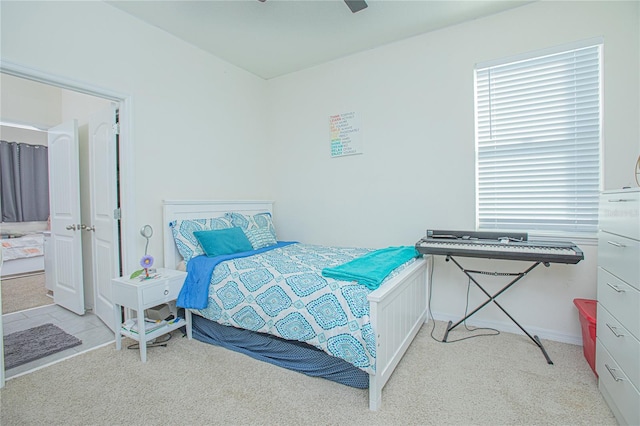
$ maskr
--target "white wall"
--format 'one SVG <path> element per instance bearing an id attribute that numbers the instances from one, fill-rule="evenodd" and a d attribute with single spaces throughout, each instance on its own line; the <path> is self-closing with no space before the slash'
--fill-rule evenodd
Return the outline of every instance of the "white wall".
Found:
<path id="1" fill-rule="evenodd" d="M 30 124 L 39 128 L 46 129 L 60 123 L 61 117 L 61 89 L 8 75 L 1 73 L 0 78 L 1 95 L 0 100 L 0 118 L 7 121 L 20 124 Z M 45 133 L 42 144 L 47 145 Z M 4 40 L 4 30 L 2 34 Z"/>
<path id="2" fill-rule="evenodd" d="M 473 67 L 477 63 L 600 36 L 604 36 L 604 188 L 616 188 L 633 183 L 633 167 L 640 150 L 639 117 L 639 20 L 638 2 L 537 2 L 513 10 L 402 41 L 269 81 L 273 117 L 270 122 L 276 219 L 281 238 L 327 244 L 377 246 L 415 243 L 428 228 L 475 230 L 475 205 Z M 545 337 L 580 343 L 580 327 L 573 297 L 596 298 L 596 249 L 591 241 L 579 240 L 586 259 L 576 266 L 555 265 L 536 270 L 500 298 L 522 324 Z M 465 307 L 466 278 L 454 265 L 436 260 L 432 307 L 440 318 L 461 318 Z M 328 115 L 356 110 L 361 115 L 365 154 L 330 159 Z M 515 326 L 492 305 L 474 316 L 477 321 L 515 331 Z M 492 270 L 519 270 L 521 265 L 508 262 L 468 261 L 464 266 Z M 485 299 L 472 291 L 470 307 Z M 501 288 L 491 282 L 490 289 Z"/>
<path id="3" fill-rule="evenodd" d="M 262 177 L 268 172 L 267 164 L 261 159 L 269 152 L 264 140 L 266 101 L 264 81 L 136 19 L 102 2 L 0 2 L 1 21 L 1 60 L 96 88 L 129 96 L 131 101 L 132 136 L 128 143 L 133 144 L 133 179 L 124 183 L 132 190 L 135 213 L 133 230 L 147 223 L 161 230 L 162 199 L 199 198 L 238 199 L 245 198 L 268 198 L 269 182 Z M 150 251 L 162 259 L 162 240 L 158 237 L 151 240 Z M 139 252 L 145 249 L 143 237 L 127 236 L 133 239 Z"/>

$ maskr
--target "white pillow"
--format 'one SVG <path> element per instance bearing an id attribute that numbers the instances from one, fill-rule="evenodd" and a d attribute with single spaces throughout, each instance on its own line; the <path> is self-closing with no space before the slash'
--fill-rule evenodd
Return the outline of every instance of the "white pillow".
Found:
<path id="1" fill-rule="evenodd" d="M 256 228 L 244 231 L 243 231 L 247 237 L 253 248 L 255 250 L 277 244 L 277 241 L 273 235 L 267 227 L 263 227 L 261 228 Z"/>
<path id="2" fill-rule="evenodd" d="M 254 215 L 246 215 L 235 212 L 225 214 L 225 218 L 229 220 L 232 224 L 234 226 L 240 227 L 244 232 L 251 230 L 261 228 L 266 228 L 272 235 L 274 240 L 277 240 L 275 228 L 272 219 L 272 215 L 268 212 L 258 213 Z"/>
<path id="3" fill-rule="evenodd" d="M 176 246 L 184 261 L 187 262 L 196 256 L 204 255 L 204 252 L 198 241 L 194 235 L 194 231 L 204 231 L 229 228 L 233 227 L 232 222 L 224 217 L 218 217 L 216 218 L 176 220 L 170 223 Z"/>

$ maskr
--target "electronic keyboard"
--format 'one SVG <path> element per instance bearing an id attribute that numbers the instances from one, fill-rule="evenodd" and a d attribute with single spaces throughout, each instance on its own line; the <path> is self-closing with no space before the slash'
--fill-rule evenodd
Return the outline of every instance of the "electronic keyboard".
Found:
<path id="1" fill-rule="evenodd" d="M 575 245 L 571 243 L 536 241 L 529 241 L 527 233 L 509 233 L 462 231 L 448 231 L 428 230 L 427 235 L 418 241 L 415 246 L 418 251 L 423 254 L 515 260 L 530 261 L 546 263 L 556 263 L 575 264 L 584 259 L 583 252 Z"/>

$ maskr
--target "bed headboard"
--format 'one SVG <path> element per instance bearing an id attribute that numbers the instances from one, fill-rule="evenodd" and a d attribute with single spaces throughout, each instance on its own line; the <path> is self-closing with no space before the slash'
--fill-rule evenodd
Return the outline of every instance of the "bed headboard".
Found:
<path id="1" fill-rule="evenodd" d="M 273 214 L 273 201 L 249 201 L 245 200 L 235 201 L 205 200 L 163 200 L 163 226 L 164 260 L 164 267 L 170 269 L 175 269 L 182 259 L 182 258 L 175 245 L 172 231 L 169 225 L 170 222 L 181 219 L 195 219 L 219 217 L 228 212 L 235 212 L 250 215 L 267 211 Z"/>

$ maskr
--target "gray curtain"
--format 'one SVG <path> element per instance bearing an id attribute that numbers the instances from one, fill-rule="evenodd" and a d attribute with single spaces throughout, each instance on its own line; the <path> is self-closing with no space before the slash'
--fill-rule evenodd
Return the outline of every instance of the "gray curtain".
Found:
<path id="1" fill-rule="evenodd" d="M 47 147 L 40 145 L 32 145 L 23 143 L 0 141 L 0 195 L 2 215 L 2 222 L 46 221 L 49 216 L 48 160 Z"/>

